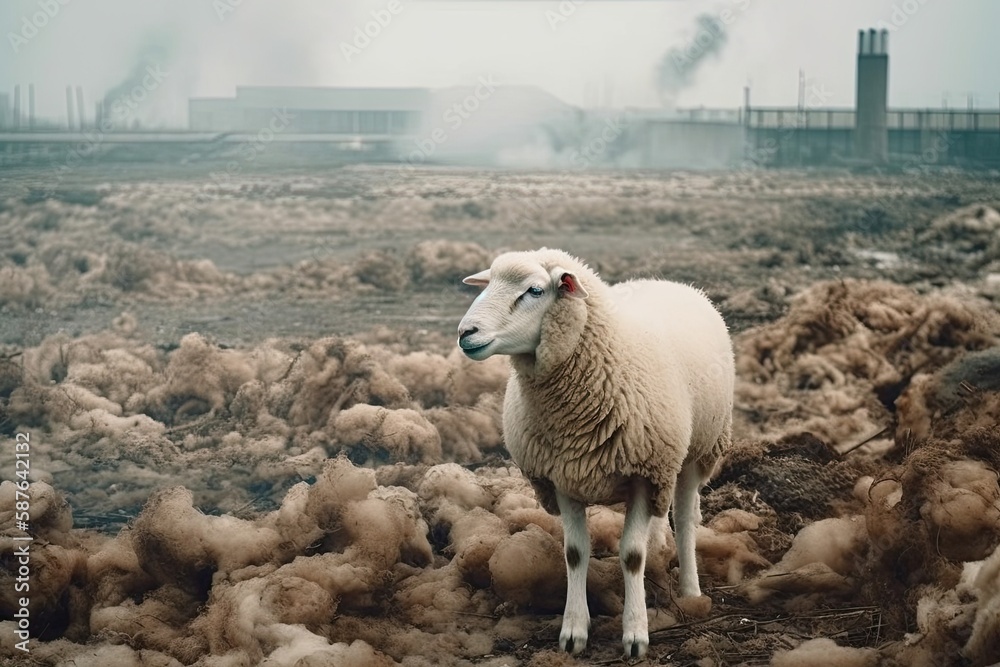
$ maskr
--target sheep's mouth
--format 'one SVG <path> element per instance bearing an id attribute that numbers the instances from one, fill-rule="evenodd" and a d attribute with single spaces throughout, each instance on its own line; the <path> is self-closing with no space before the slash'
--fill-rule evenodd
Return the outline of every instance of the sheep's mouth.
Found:
<path id="1" fill-rule="evenodd" d="M 495 341 L 490 341 L 481 345 L 474 345 L 470 346 L 464 340 L 460 342 L 460 346 L 465 354 L 471 358 L 475 359 L 491 345 Z"/>

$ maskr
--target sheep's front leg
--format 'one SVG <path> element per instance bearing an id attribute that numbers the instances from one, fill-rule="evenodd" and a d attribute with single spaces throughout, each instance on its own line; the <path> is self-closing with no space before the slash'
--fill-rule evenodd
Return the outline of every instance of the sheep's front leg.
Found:
<path id="1" fill-rule="evenodd" d="M 650 490 L 648 484 L 638 481 L 633 487 L 629 501 L 619 551 L 625 583 L 625 596 L 623 616 L 623 645 L 626 658 L 642 658 L 646 653 L 649 645 L 644 578 L 648 536 L 651 517 Z"/>
<path id="2" fill-rule="evenodd" d="M 567 569 L 567 596 L 559 642 L 561 649 L 573 654 L 579 654 L 586 646 L 588 638 L 590 619 L 586 593 L 587 572 L 591 550 L 590 541 L 586 520 L 585 505 L 558 492 L 556 497 L 564 528 L 564 552 Z"/>

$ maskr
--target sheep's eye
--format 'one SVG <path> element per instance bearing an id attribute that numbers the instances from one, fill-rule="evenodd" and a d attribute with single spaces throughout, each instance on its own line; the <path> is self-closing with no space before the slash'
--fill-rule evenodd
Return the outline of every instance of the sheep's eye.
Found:
<path id="1" fill-rule="evenodd" d="M 540 297 L 544 294 L 544 290 L 541 288 L 533 286 L 528 289 L 526 293 L 533 297 Z"/>

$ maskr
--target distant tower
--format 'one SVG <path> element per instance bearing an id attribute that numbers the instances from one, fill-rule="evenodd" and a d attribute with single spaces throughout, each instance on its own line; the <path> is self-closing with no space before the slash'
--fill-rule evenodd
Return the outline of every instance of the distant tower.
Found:
<path id="1" fill-rule="evenodd" d="M 886 163 L 888 158 L 887 98 L 888 83 L 888 31 L 860 30 L 857 60 L 857 83 L 854 146 L 855 156 L 866 161 L 878 164 Z"/>
<path id="2" fill-rule="evenodd" d="M 20 85 L 15 85 L 14 88 L 12 127 L 16 130 L 21 129 L 21 92 Z"/>
<path id="3" fill-rule="evenodd" d="M 28 88 L 28 128 L 33 130 L 36 124 L 35 117 L 35 88 L 33 83 L 29 83 Z"/>
<path id="4" fill-rule="evenodd" d="M 74 113 L 74 107 L 73 88 L 69 84 L 66 88 L 66 98 L 67 120 L 67 127 L 69 131 L 73 131 L 75 128 Z"/>
<path id="5" fill-rule="evenodd" d="M 79 128 L 82 132 L 86 127 L 86 122 L 84 100 L 83 90 L 82 86 L 77 86 L 75 91 L 76 93 L 76 112 Z"/>

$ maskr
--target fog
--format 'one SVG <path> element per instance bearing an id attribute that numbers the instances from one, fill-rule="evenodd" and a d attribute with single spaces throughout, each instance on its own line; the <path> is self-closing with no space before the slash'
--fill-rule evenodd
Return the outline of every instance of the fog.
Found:
<path id="1" fill-rule="evenodd" d="M 673 49 L 703 58 L 696 70 L 685 70 L 684 88 L 669 97 L 680 106 L 738 107 L 744 85 L 751 84 L 754 104 L 783 105 L 795 103 L 798 70 L 829 91 L 829 106 L 851 106 L 854 97 L 853 64 L 857 28 L 889 28 L 894 66 L 890 89 L 890 106 L 965 106 L 970 95 L 978 106 L 996 106 L 1000 80 L 987 30 L 1000 22 L 1000 6 L 987 0 L 949 4 L 936 0 L 850 0 L 832 5 L 803 4 L 792 0 L 644 1 L 583 0 L 556 2 L 398 0 L 398 11 L 359 54 L 344 55 L 374 11 L 386 13 L 387 0 L 343 0 L 336 3 L 302 0 L 280 3 L 245 3 L 234 0 L 185 0 L 136 3 L 123 0 L 53 3 L 37 31 L 25 25 L 48 4 L 37 0 L 7 0 L 0 12 L 5 55 L 0 61 L 0 91 L 9 92 L 15 83 L 34 83 L 40 117 L 65 118 L 64 89 L 67 84 L 83 85 L 88 105 L 122 83 L 152 51 L 168 75 L 140 116 L 147 125 L 184 126 L 189 96 L 230 96 L 237 85 L 414 86 L 435 88 L 469 84 L 488 74 L 505 84 L 539 86 L 569 104 L 581 106 L 654 107 L 662 103 L 660 65 Z M 724 25 L 726 37 L 705 47 L 698 34 L 708 17 Z"/>

